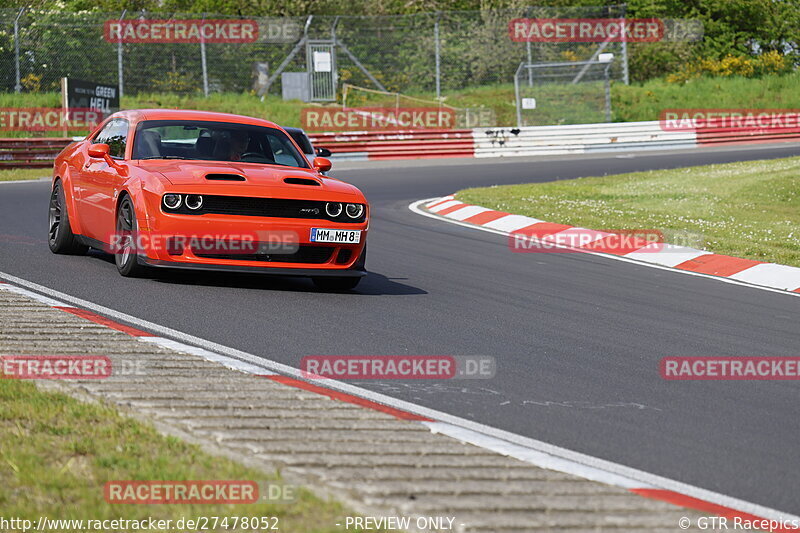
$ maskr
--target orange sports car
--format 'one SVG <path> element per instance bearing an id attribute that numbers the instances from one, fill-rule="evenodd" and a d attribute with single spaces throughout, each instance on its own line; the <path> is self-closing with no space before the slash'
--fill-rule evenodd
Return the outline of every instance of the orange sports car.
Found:
<path id="1" fill-rule="evenodd" d="M 267 273 L 311 277 L 318 288 L 340 290 L 354 288 L 365 273 L 366 238 L 369 224 L 369 207 L 363 194 L 355 186 L 321 174 L 330 169 L 330 161 L 318 156 L 311 165 L 284 129 L 265 120 L 229 114 L 178 110 L 128 110 L 111 115 L 83 140 L 69 145 L 56 157 L 49 208 L 49 245 L 52 253 L 83 254 L 90 247 L 113 253 L 118 271 L 124 276 L 142 276 L 155 267 Z"/>

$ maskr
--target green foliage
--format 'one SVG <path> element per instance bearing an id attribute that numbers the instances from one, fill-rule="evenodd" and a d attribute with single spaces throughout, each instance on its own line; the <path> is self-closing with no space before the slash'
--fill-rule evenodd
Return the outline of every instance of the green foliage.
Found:
<path id="1" fill-rule="evenodd" d="M 786 57 L 774 50 L 770 50 L 754 58 L 743 56 L 728 55 L 719 60 L 711 59 L 700 59 L 684 64 L 674 73 L 666 77 L 667 81 L 671 83 L 685 83 L 692 79 L 702 76 L 723 77 L 741 76 L 747 78 L 778 74 L 787 74 L 793 70 L 793 66 Z"/>

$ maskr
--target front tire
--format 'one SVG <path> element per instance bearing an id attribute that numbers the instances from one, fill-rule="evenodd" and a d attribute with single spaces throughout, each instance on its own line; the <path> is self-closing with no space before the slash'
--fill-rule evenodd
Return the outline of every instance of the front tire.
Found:
<path id="1" fill-rule="evenodd" d="M 361 277 L 315 277 L 311 279 L 317 288 L 328 291 L 341 291 L 352 290 L 358 285 L 361 280 Z"/>
<path id="2" fill-rule="evenodd" d="M 59 179 L 54 185 L 51 193 L 48 216 L 48 242 L 49 248 L 53 254 L 82 255 L 88 251 L 88 247 L 79 242 L 71 229 L 65 196 L 62 182 Z"/>
<path id="3" fill-rule="evenodd" d="M 116 235 L 121 241 L 119 247 L 113 251 L 118 272 L 124 277 L 141 277 L 147 274 L 148 270 L 146 267 L 138 263 L 138 247 L 136 243 L 138 234 L 138 224 L 136 218 L 135 210 L 130 196 L 126 195 L 121 201 L 117 211 L 116 224 Z"/>

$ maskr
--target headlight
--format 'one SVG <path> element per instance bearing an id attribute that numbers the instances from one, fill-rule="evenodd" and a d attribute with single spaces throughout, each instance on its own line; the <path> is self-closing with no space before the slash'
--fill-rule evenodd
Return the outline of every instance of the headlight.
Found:
<path id="1" fill-rule="evenodd" d="M 329 217 L 334 218 L 338 217 L 342 213 L 343 209 L 343 205 L 338 202 L 328 202 L 325 207 L 326 213 Z"/>
<path id="2" fill-rule="evenodd" d="M 353 219 L 359 218 L 363 215 L 364 211 L 364 206 L 361 204 L 347 204 L 345 209 L 347 216 Z"/>
<path id="3" fill-rule="evenodd" d="M 203 204 L 203 197 L 200 195 L 187 195 L 185 199 L 185 203 L 187 208 L 191 210 L 196 210 L 201 208 Z"/>
<path id="4" fill-rule="evenodd" d="M 163 205 L 167 208 L 173 210 L 178 209 L 182 202 L 182 198 L 180 194 L 165 194 L 163 197 Z"/>

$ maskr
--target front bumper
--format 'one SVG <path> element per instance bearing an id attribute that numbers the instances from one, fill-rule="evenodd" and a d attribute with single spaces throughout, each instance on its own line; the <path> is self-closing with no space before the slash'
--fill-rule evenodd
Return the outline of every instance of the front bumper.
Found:
<path id="1" fill-rule="evenodd" d="M 140 228 L 143 242 L 151 244 L 140 249 L 140 261 L 150 266 L 214 270 L 261 272 L 289 275 L 364 275 L 362 252 L 365 247 L 368 230 L 368 220 L 361 223 L 340 223 L 317 219 L 282 218 L 224 215 L 178 215 L 160 212 L 148 218 L 148 228 Z M 266 239 L 285 239 L 300 248 L 302 253 L 286 255 L 286 251 L 269 251 L 260 255 L 249 253 L 210 253 L 205 249 L 194 248 L 191 244 L 210 239 L 220 241 L 229 240 L 264 243 Z M 310 240 L 312 227 L 341 230 L 361 230 L 361 240 L 357 243 L 317 243 Z M 189 244 L 177 250 L 165 243 L 176 240 Z"/>

